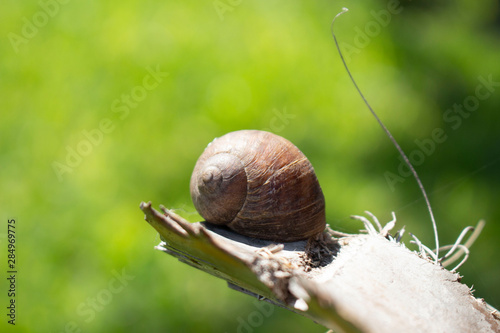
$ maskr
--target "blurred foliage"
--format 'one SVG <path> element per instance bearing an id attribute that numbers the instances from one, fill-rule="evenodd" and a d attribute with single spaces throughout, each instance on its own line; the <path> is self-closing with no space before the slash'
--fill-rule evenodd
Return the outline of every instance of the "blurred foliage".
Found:
<path id="1" fill-rule="evenodd" d="M 59 2 L 55 0 L 25 1 L 5 0 L 0 13 L 1 40 L 0 87 L 2 110 L 0 118 L 1 194 L 1 219 L 17 218 L 18 293 L 17 332 L 53 332 L 76 331 L 225 332 L 326 331 L 323 327 L 279 308 L 265 319 L 251 298 L 228 289 L 224 283 L 152 249 L 160 241 L 154 230 L 145 223 L 138 203 L 151 200 L 156 207 L 161 202 L 194 222 L 199 219 L 189 199 L 189 178 L 197 157 L 214 137 L 243 128 L 269 129 L 291 140 L 311 159 L 326 195 L 328 221 L 335 229 L 352 232 L 362 227 L 348 216 L 370 210 L 385 222 L 395 210 L 400 224 L 433 248 L 432 226 L 415 181 L 409 178 L 390 187 L 384 175 L 388 171 L 396 174 L 400 162 L 396 151 L 363 104 L 342 65 L 330 33 L 330 21 L 346 5 L 351 11 L 338 20 L 335 30 L 353 74 L 368 100 L 408 154 L 419 149 L 414 140 L 428 140 L 436 128 L 442 128 L 447 136 L 417 168 L 435 210 L 441 244 L 452 243 L 463 228 L 485 217 L 487 224 L 468 261 L 460 270 L 464 282 L 476 290 L 475 295 L 500 308 L 499 266 L 494 254 L 500 252 L 500 133 L 500 89 L 498 85 L 454 130 L 444 117 L 445 111 L 475 95 L 481 76 L 500 83 L 500 18 L 498 1 L 384 1 L 348 3 L 325 1 L 191 1 Z M 168 73 L 154 89 L 140 89 L 145 83 L 152 88 L 151 69 Z M 1 224 L 2 261 L 6 262 L 5 223 Z M 1 305 L 6 307 L 6 278 L 0 280 Z M 68 157 L 73 166 L 55 170 L 54 162 L 66 165 Z M 117 284 L 116 274 L 123 274 L 129 278 Z M 71 149 L 82 154 L 69 157 Z"/>

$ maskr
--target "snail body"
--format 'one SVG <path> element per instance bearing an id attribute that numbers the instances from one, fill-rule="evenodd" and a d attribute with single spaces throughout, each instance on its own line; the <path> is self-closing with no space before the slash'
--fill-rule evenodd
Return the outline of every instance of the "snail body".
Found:
<path id="1" fill-rule="evenodd" d="M 288 242 L 306 239 L 321 233 L 325 227 L 325 206 L 324 197 L 312 165 L 301 151 L 289 141 L 277 135 L 268 132 L 255 130 L 243 130 L 229 133 L 211 142 L 197 161 L 191 178 L 190 189 L 192 200 L 198 212 L 207 222 L 226 226 L 238 233 L 251 237 L 282 242 Z"/>

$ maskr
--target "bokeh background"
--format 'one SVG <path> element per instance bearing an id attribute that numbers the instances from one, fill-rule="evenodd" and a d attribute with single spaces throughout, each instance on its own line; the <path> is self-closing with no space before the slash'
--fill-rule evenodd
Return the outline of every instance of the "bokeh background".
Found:
<path id="1" fill-rule="evenodd" d="M 386 180 L 387 171 L 397 175 L 400 162 L 396 151 L 363 104 L 340 61 L 330 33 L 331 19 L 345 6 L 351 10 L 337 21 L 335 30 L 351 70 L 368 100 L 408 154 L 421 158 L 417 170 L 430 195 L 437 220 L 441 244 L 453 243 L 463 228 L 485 218 L 487 223 L 467 262 L 460 270 L 464 282 L 494 307 L 500 307 L 500 223 L 500 18 L 498 1 L 255 1 L 78 1 L 64 0 L 20 1 L 5 0 L 0 11 L 0 152 L 1 164 L 0 297 L 2 309 L 8 306 L 6 272 L 7 250 L 7 218 L 17 219 L 17 332 L 300 332 L 326 332 L 325 328 L 283 309 L 261 310 L 252 298 L 228 289 L 225 283 L 153 249 L 160 237 L 143 219 L 139 202 L 151 200 L 156 208 L 162 203 L 192 221 L 199 220 L 189 197 L 189 179 L 196 160 L 210 140 L 227 132 L 247 128 L 268 129 L 293 141 L 312 161 L 327 199 L 327 220 L 333 228 L 351 233 L 362 227 L 348 217 L 369 210 L 385 222 L 395 210 L 399 223 L 430 247 L 435 246 L 429 217 L 415 181 L 407 176 L 392 184 Z M 447 138 L 423 156 L 415 140 L 427 143 L 436 129 L 442 129 Z M 446 111 L 466 103 L 471 112 Z M 1 329 L 11 328 L 2 310 Z M 482 87 L 480 77 L 495 83 Z M 479 89 L 483 99 L 474 99 Z"/>

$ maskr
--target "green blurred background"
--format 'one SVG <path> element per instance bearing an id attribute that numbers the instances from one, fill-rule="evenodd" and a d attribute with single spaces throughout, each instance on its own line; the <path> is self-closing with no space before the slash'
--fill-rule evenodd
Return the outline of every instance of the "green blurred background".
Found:
<path id="1" fill-rule="evenodd" d="M 151 200 L 156 208 L 161 202 L 193 222 L 199 220 L 189 197 L 189 179 L 196 160 L 210 140 L 229 131 L 247 128 L 269 129 L 293 141 L 313 162 L 327 201 L 327 220 L 334 229 L 353 233 L 362 226 L 348 217 L 368 209 L 385 222 L 395 210 L 399 223 L 430 247 L 434 246 L 431 223 L 415 181 L 409 178 L 389 186 L 384 173 L 398 173 L 398 154 L 360 99 L 341 63 L 329 31 L 332 18 L 346 5 L 351 11 L 336 22 L 336 32 L 355 78 L 371 104 L 408 154 L 419 157 L 415 140 L 428 141 L 435 129 L 442 128 L 448 140 L 438 144 L 417 168 L 435 210 L 441 244 L 452 243 L 464 227 L 484 218 L 488 222 L 467 263 L 460 270 L 464 282 L 493 306 L 500 307 L 499 275 L 500 229 L 500 85 L 492 85 L 490 93 L 470 112 L 447 123 L 443 117 L 454 104 L 472 103 L 480 82 L 479 77 L 500 82 L 500 18 L 498 1 L 321 1 L 108 1 L 4 1 L 0 14 L 0 64 L 1 248 L 0 298 L 3 310 L 7 306 L 6 243 L 7 218 L 17 219 L 17 332 L 188 332 L 300 332 L 326 332 L 326 328 L 279 308 L 264 317 L 252 298 L 228 289 L 225 283 L 153 249 L 160 237 L 144 220 L 138 203 Z M 2 330 L 8 326 L 2 310 Z M 157 82 L 147 75 L 156 70 Z"/>

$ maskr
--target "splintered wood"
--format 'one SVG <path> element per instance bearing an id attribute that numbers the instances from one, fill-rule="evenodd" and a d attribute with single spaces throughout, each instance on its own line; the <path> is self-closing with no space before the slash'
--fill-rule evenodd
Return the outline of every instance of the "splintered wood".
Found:
<path id="1" fill-rule="evenodd" d="M 337 238 L 326 232 L 315 241 L 301 241 L 281 244 L 245 237 L 223 228 L 201 223 L 190 223 L 174 213 L 162 207 L 163 214 L 152 208 L 150 203 L 142 203 L 141 208 L 145 214 L 145 219 L 161 234 L 162 242 L 156 248 L 168 253 L 183 262 L 228 281 L 230 287 L 308 317 L 337 332 L 500 332 L 500 321 L 498 312 L 487 305 L 483 300 L 475 298 L 468 287 L 460 282 L 460 276 L 420 256 L 392 238 L 374 232 Z"/>

